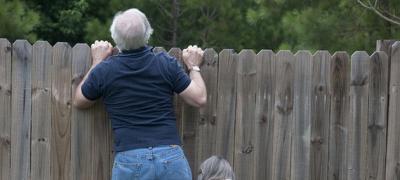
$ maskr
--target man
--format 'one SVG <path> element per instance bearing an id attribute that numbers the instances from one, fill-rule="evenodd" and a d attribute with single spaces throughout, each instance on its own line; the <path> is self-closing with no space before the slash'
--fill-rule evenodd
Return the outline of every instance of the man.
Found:
<path id="1" fill-rule="evenodd" d="M 110 29 L 112 37 L 120 51 L 117 55 L 111 56 L 112 50 L 111 44 L 105 41 L 96 41 L 91 47 L 92 51 L 93 65 L 77 88 L 74 100 L 74 105 L 79 108 L 86 108 L 91 106 L 97 99 L 102 98 L 111 121 L 115 140 L 114 148 L 116 152 L 112 174 L 112 179 L 144 179 L 148 180 L 157 179 L 184 180 L 192 178 L 190 168 L 180 146 L 181 142 L 176 127 L 176 120 L 173 108 L 173 96 L 175 92 L 189 104 L 198 107 L 203 106 L 206 102 L 206 89 L 198 66 L 203 62 L 203 51 L 196 46 L 190 46 L 183 51 L 183 61 L 190 71 L 190 77 L 186 74 L 176 59 L 164 53 L 154 53 L 147 43 L 153 31 L 145 15 L 137 9 L 130 9 L 115 16 Z"/>

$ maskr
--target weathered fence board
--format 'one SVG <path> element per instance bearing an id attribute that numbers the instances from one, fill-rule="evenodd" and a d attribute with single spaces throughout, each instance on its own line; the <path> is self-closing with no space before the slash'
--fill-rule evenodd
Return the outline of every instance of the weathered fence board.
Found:
<path id="1" fill-rule="evenodd" d="M 206 49 L 204 53 L 204 62 L 201 68 L 201 74 L 203 78 L 206 83 L 207 95 L 207 103 L 204 107 L 200 109 L 200 118 L 197 124 L 197 130 L 196 145 L 197 149 L 195 159 L 195 165 L 192 170 L 196 173 L 199 168 L 198 166 L 206 159 L 211 156 L 215 154 L 215 147 L 216 143 L 215 139 L 215 135 L 217 131 L 216 127 L 217 97 L 218 65 L 218 54 L 212 49 Z"/>
<path id="2" fill-rule="evenodd" d="M 310 52 L 306 51 L 300 51 L 295 54 L 295 63 L 294 96 L 294 112 L 293 127 L 292 131 L 293 135 L 292 139 L 291 160 L 291 179 L 308 180 L 310 179 L 310 158 L 311 124 L 311 92 L 312 56 Z"/>
<path id="3" fill-rule="evenodd" d="M 257 68 L 256 55 L 253 50 L 242 50 L 239 54 L 238 66 L 237 71 L 237 102 L 236 111 L 235 144 L 235 151 L 234 162 L 238 164 L 246 164 L 246 166 L 235 167 L 234 169 L 238 179 L 254 179 L 254 175 L 253 171 L 254 167 L 254 157 L 255 133 L 254 135 L 256 117 L 255 119 L 256 96 L 258 85 L 256 81 Z"/>
<path id="4" fill-rule="evenodd" d="M 333 55 L 331 60 L 330 69 L 330 86 L 329 90 L 331 95 L 330 124 L 329 147 L 329 159 L 328 180 L 342 180 L 347 179 L 347 163 L 346 152 L 348 143 L 347 141 L 348 133 L 349 107 L 349 97 L 350 75 L 350 60 L 348 54 L 345 52 L 338 52 Z"/>
<path id="5" fill-rule="evenodd" d="M 274 146 L 273 156 L 273 161 L 272 168 L 273 166 L 272 179 L 275 180 L 290 180 L 291 168 L 290 170 L 292 136 L 293 118 L 294 87 L 293 86 L 294 82 L 295 68 L 295 59 L 292 53 L 288 51 L 280 51 L 277 53 L 276 68 L 276 81 L 280 83 L 276 83 L 275 94 L 275 103 L 274 112 L 275 116 L 274 123 L 274 138 L 273 142 Z"/>
<path id="6" fill-rule="evenodd" d="M 176 120 L 177 128 L 179 132 L 180 137 L 182 138 L 183 132 L 182 112 L 183 108 L 184 102 L 179 96 L 180 95 L 175 94 L 174 99 L 174 104 Z M 180 62 L 183 67 L 184 65 L 182 58 L 182 50 L 178 48 L 171 48 L 168 54 L 174 57 Z M 183 141 L 183 139 L 180 140 Z M 160 50 L 162 50 L 161 48 Z"/>
<path id="7" fill-rule="evenodd" d="M 13 44 L 12 69 L 12 108 L 11 151 L 11 180 L 25 180 L 30 178 L 30 171 L 31 137 L 31 82 L 32 50 L 32 46 L 25 40 L 18 40 Z"/>
<path id="8" fill-rule="evenodd" d="M 178 131 L 182 138 L 184 150 L 192 169 L 193 177 L 197 177 L 199 165 L 211 155 L 219 155 L 227 159 L 235 169 L 237 179 L 261 179 L 286 180 L 293 179 L 330 180 L 359 179 L 396 180 L 400 178 L 400 109 L 400 42 L 384 41 L 378 43 L 377 48 L 390 53 L 376 52 L 370 56 L 365 52 L 355 52 L 350 59 L 346 52 L 337 52 L 332 57 L 328 51 L 317 51 L 313 56 L 307 51 L 300 51 L 294 55 L 288 51 L 281 51 L 276 54 L 269 50 L 262 50 L 257 54 L 251 50 L 244 50 L 238 55 L 232 50 L 222 50 L 219 54 L 212 49 L 205 50 L 205 62 L 201 67 L 208 94 L 207 105 L 200 109 L 187 106 L 179 96 L 174 97 Z M 0 180 L 41 179 L 74 179 L 110 179 L 114 153 L 112 149 L 112 132 L 110 123 L 101 100 L 93 107 L 86 110 L 81 110 L 72 107 L 72 100 L 77 86 L 91 66 L 90 48 L 85 44 L 78 44 L 72 48 L 66 43 L 58 43 L 53 47 L 45 41 L 40 41 L 31 46 L 27 41 L 19 40 L 12 45 L 5 38 L 0 41 Z M 182 51 L 178 48 L 172 48 L 168 53 L 182 63 Z M 155 52 L 167 52 L 162 48 L 154 48 Z"/>
<path id="9" fill-rule="evenodd" d="M 111 173 L 109 170 L 111 169 L 110 165 L 111 165 L 109 156 L 108 155 L 111 151 L 111 147 L 110 143 L 112 142 L 111 137 L 110 129 L 111 125 L 109 121 L 105 112 L 105 107 L 99 100 L 94 107 L 94 127 L 92 137 L 92 145 L 93 149 L 92 154 L 92 158 L 94 163 L 93 170 L 93 179 L 108 179 L 111 177 Z"/>
<path id="10" fill-rule="evenodd" d="M 236 81 L 237 59 L 237 54 L 235 54 L 233 50 L 229 49 L 222 50 L 219 55 L 218 78 L 218 89 L 217 110 L 216 130 L 217 128 L 216 137 L 216 154 L 221 156 L 225 158 L 234 166 L 234 142 L 235 126 L 236 112 L 235 114 L 236 106 Z"/>
<path id="11" fill-rule="evenodd" d="M 93 137 L 92 136 L 95 123 L 94 114 L 93 116 L 94 111 L 92 107 L 90 110 L 81 110 L 76 108 L 72 108 L 71 117 L 71 162 L 72 180 L 81 180 L 90 179 L 93 175 L 93 166 L 99 165 L 93 163 L 92 154 L 93 150 L 92 141 Z M 72 52 L 71 83 L 72 81 L 71 92 L 73 97 L 77 87 L 85 75 L 88 71 L 91 65 L 91 60 L 90 49 L 88 45 L 84 44 L 78 44 L 73 47 Z"/>
<path id="12" fill-rule="evenodd" d="M 350 179 L 366 179 L 366 165 L 367 135 L 368 113 L 368 97 L 369 69 L 370 58 L 368 54 L 364 51 L 356 51 L 351 57 L 351 64 L 350 99 L 350 117 L 348 123 L 348 129 L 347 166 L 348 171 L 347 178 Z"/>
<path id="13" fill-rule="evenodd" d="M 326 51 L 317 51 L 313 56 L 312 65 L 311 106 L 311 131 L 310 164 L 310 180 L 326 180 L 328 176 L 328 161 L 329 153 L 328 149 L 329 131 L 330 103 L 330 96 L 328 90 L 329 83 L 330 79 L 330 65 L 331 55 Z"/>
<path id="14" fill-rule="evenodd" d="M 371 60 L 369 68 L 369 73 L 370 80 L 368 86 L 369 90 L 368 104 L 369 108 L 368 121 L 367 128 L 368 126 L 367 137 L 367 175 L 368 179 L 375 180 L 381 180 L 385 179 L 385 164 L 386 154 L 387 118 L 388 89 L 388 71 L 389 73 L 388 58 L 385 52 L 379 51 L 381 52 L 376 52 L 371 55 Z"/>
<path id="15" fill-rule="evenodd" d="M 72 51 L 70 46 L 66 43 L 56 43 L 53 48 L 53 58 L 52 81 L 52 127 L 51 150 L 51 179 L 68 180 L 72 178 L 71 173 L 71 102 L 71 79 Z"/>
<path id="16" fill-rule="evenodd" d="M 6 39 L 0 39 L 0 179 L 10 179 L 11 155 L 11 104 L 11 51 L 12 51 L 10 42 Z"/>
<path id="17" fill-rule="evenodd" d="M 51 148 L 50 150 L 51 134 L 51 78 L 52 56 L 52 47 L 47 41 L 38 41 L 33 45 L 32 74 L 32 122 L 31 153 L 31 178 L 34 179 L 50 180 L 50 156 Z"/>
<path id="18" fill-rule="evenodd" d="M 392 46 L 391 53 L 390 77 L 389 96 L 389 105 L 388 124 L 387 155 L 386 162 L 387 160 L 386 167 L 386 180 L 396 180 L 400 179 L 400 120 L 399 122 L 400 116 L 400 56 L 400 41 L 398 41 Z"/>
<path id="19" fill-rule="evenodd" d="M 274 95 L 276 79 L 275 74 L 275 69 L 276 57 L 274 53 L 270 50 L 261 50 L 257 55 L 257 77 L 256 81 L 258 85 L 256 97 L 255 122 L 255 140 L 254 150 L 255 148 L 254 157 L 254 179 L 271 179 L 272 177 L 273 142 L 274 114 Z"/>

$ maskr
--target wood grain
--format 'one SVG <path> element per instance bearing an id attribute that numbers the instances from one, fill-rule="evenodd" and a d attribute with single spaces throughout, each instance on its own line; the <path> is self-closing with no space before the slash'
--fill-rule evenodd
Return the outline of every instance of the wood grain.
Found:
<path id="1" fill-rule="evenodd" d="M 25 180 L 30 178 L 30 174 L 31 134 L 31 77 L 32 55 L 32 46 L 25 40 L 18 40 L 13 44 L 12 69 L 12 112 L 11 147 L 11 180 Z"/>
<path id="2" fill-rule="evenodd" d="M 51 78 L 52 56 L 52 47 L 47 41 L 38 41 L 33 45 L 32 76 L 32 127 L 31 150 L 31 179 L 35 179 L 50 180 L 50 161 L 51 151 L 50 147 L 51 137 Z"/>
<path id="3" fill-rule="evenodd" d="M 93 165 L 93 179 L 97 180 L 98 179 L 110 179 L 111 175 L 110 168 L 111 170 L 110 164 L 111 166 L 109 155 L 111 151 L 111 140 L 112 136 L 110 133 L 111 124 L 107 116 L 103 102 L 97 101 L 94 107 L 94 130 L 92 136 L 92 145 L 93 149 L 92 153 Z"/>
<path id="4" fill-rule="evenodd" d="M 350 75 L 350 62 L 349 55 L 345 52 L 336 52 L 333 56 L 331 60 L 330 69 L 330 76 L 329 91 L 331 95 L 330 123 L 329 148 L 329 159 L 328 180 L 340 180 L 347 179 L 347 159 L 346 154 L 347 144 L 348 130 L 347 126 L 349 117 L 349 97 Z"/>
<path id="5" fill-rule="evenodd" d="M 326 180 L 328 177 L 328 161 L 329 153 L 328 149 L 329 131 L 330 104 L 331 98 L 329 94 L 328 89 L 330 78 L 330 66 L 331 56 L 328 51 L 317 51 L 313 56 L 312 65 L 311 100 L 311 136 L 310 159 L 310 180 Z"/>
<path id="6" fill-rule="evenodd" d="M 388 136 L 386 164 L 386 180 L 396 180 L 400 179 L 400 120 L 399 122 L 400 116 L 400 56 L 400 41 L 393 44 L 391 51 L 390 79 L 389 94 L 389 103 L 388 126 Z"/>
<path id="7" fill-rule="evenodd" d="M 276 83 L 275 94 L 275 103 L 274 112 L 275 116 L 274 127 L 274 138 L 273 142 L 274 146 L 273 155 L 273 165 L 272 180 L 289 180 L 291 172 L 290 168 L 291 166 L 290 159 L 291 161 L 291 151 L 293 119 L 294 86 L 295 59 L 293 55 L 290 51 L 279 51 L 276 56 L 277 56 L 276 67 L 275 65 L 276 73 L 276 81 L 280 83 Z"/>
<path id="8" fill-rule="evenodd" d="M 276 79 L 275 74 L 275 69 L 276 57 L 274 53 L 270 50 L 261 50 L 257 55 L 257 79 L 258 87 L 256 96 L 255 121 L 255 143 L 254 147 L 256 150 L 254 156 L 254 179 L 272 179 L 272 167 L 273 151 L 274 143 L 273 145 L 274 122 L 274 97 Z"/>
<path id="9" fill-rule="evenodd" d="M 348 123 L 348 133 L 347 160 L 347 179 L 366 179 L 366 165 L 367 135 L 368 113 L 368 93 L 369 73 L 369 68 L 370 58 L 368 54 L 364 51 L 355 51 L 351 57 L 351 63 L 350 106 L 350 117 Z"/>
<path id="10" fill-rule="evenodd" d="M 366 161 L 367 165 L 367 172 L 366 176 L 371 180 L 378 180 L 385 179 L 385 165 L 387 137 L 387 114 L 388 92 L 388 75 L 389 73 L 388 58 L 385 52 L 380 51 L 372 54 L 371 59 L 369 70 L 370 75 L 370 80 L 368 85 L 369 91 L 368 107 L 369 111 L 368 116 L 367 147 L 367 157 Z"/>
<path id="11" fill-rule="evenodd" d="M 232 166 L 234 166 L 234 142 L 235 126 L 236 112 L 235 114 L 236 106 L 236 76 L 238 56 L 233 50 L 229 49 L 224 49 L 219 54 L 218 79 L 217 92 L 218 90 L 217 106 L 216 129 L 219 129 L 216 133 L 216 145 L 215 149 L 216 155 L 222 156 L 229 161 Z"/>
<path id="12" fill-rule="evenodd" d="M 71 113 L 71 162 L 72 180 L 81 180 L 91 179 L 93 176 L 93 171 L 92 166 L 99 166 L 93 162 L 92 155 L 93 150 L 92 143 L 95 120 L 94 117 L 94 112 L 93 108 L 87 110 L 83 110 L 75 108 L 72 108 Z M 91 65 L 91 60 L 90 49 L 88 45 L 84 44 L 76 44 L 72 50 L 72 62 L 71 77 L 72 87 L 71 85 L 72 98 L 74 98 L 77 89 L 76 89 L 79 84 L 89 69 Z"/>
<path id="13" fill-rule="evenodd" d="M 196 145 L 197 149 L 195 159 L 194 173 L 197 173 L 197 169 L 199 169 L 200 164 L 205 160 L 215 154 L 215 149 L 216 143 L 215 138 L 217 130 L 216 128 L 217 102 L 218 94 L 217 96 L 218 68 L 218 56 L 217 52 L 213 49 L 206 49 L 204 52 L 204 62 L 200 68 L 201 70 L 201 74 L 205 83 L 207 92 L 207 103 L 204 107 L 199 110 L 200 118 L 197 123 L 197 130 Z"/>
<path id="14" fill-rule="evenodd" d="M 183 133 L 182 118 L 183 105 L 185 102 L 178 96 L 180 95 L 175 94 L 174 97 L 174 107 L 176 119 L 177 128 L 182 141 L 183 140 L 182 137 Z M 183 67 L 184 65 L 182 58 L 182 51 L 178 48 L 171 48 L 169 52 L 167 53 L 171 56 L 175 57 Z"/>
<path id="15" fill-rule="evenodd" d="M 294 108 L 292 136 L 291 157 L 291 179 L 308 180 L 310 179 L 310 157 L 311 135 L 311 103 L 312 61 L 312 54 L 308 51 L 300 51 L 295 54 L 295 58 L 294 101 Z"/>
<path id="16" fill-rule="evenodd" d="M 11 56 L 12 48 L 10 42 L 6 39 L 0 38 L 0 179 L 11 179 L 10 173 L 11 161 L 11 120 L 12 122 L 11 113 L 11 80 L 12 82 L 11 75 L 12 74 L 11 67 Z"/>
<path id="17" fill-rule="evenodd" d="M 242 50 L 239 54 L 238 66 L 237 71 L 237 97 L 236 104 L 237 102 L 236 111 L 235 144 L 235 155 L 234 160 L 235 164 L 246 164 L 246 166 L 235 166 L 234 169 L 238 179 L 254 179 L 253 167 L 254 163 L 254 151 L 257 151 L 254 149 L 255 141 L 254 135 L 255 125 L 255 121 L 256 93 L 258 88 L 256 84 L 252 84 L 256 81 L 257 67 L 256 54 L 251 50 Z"/>
<path id="18" fill-rule="evenodd" d="M 66 180 L 72 179 L 71 172 L 71 79 L 72 51 L 68 43 L 56 43 L 53 48 L 53 59 L 52 82 L 52 127 L 51 150 L 51 179 Z"/>

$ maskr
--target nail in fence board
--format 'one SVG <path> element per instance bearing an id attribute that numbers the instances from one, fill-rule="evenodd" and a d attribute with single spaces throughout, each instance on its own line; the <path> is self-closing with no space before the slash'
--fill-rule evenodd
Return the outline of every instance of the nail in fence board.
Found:
<path id="1" fill-rule="evenodd" d="M 27 180 L 30 176 L 30 170 L 31 138 L 31 77 L 32 55 L 32 46 L 25 40 L 18 40 L 13 44 L 12 69 L 12 119 L 11 142 L 11 180 Z"/>
<path id="2" fill-rule="evenodd" d="M 51 179 L 64 180 L 68 180 L 72 178 L 71 173 L 71 69 L 72 51 L 68 43 L 56 43 L 53 48 L 53 59 L 52 82 L 52 127 L 51 150 Z"/>
<path id="3" fill-rule="evenodd" d="M 329 155 L 328 152 L 329 128 L 330 106 L 331 99 L 328 90 L 329 82 L 331 73 L 330 72 L 330 64 L 331 56 L 328 51 L 317 51 L 313 56 L 312 64 L 312 68 L 311 97 L 311 133 L 310 160 L 310 180 L 326 180 L 328 176 L 328 159 Z"/>
<path id="4" fill-rule="evenodd" d="M 275 74 L 275 69 L 276 57 L 274 53 L 270 50 L 261 50 L 257 55 L 257 78 L 255 82 L 259 83 L 256 96 L 255 121 L 255 144 L 254 146 L 257 151 L 254 152 L 254 179 L 271 179 L 272 175 L 273 143 L 274 113 L 274 97 L 276 79 Z"/>
<path id="5" fill-rule="evenodd" d="M 251 50 L 242 50 L 239 54 L 238 66 L 237 71 L 237 99 L 236 116 L 235 139 L 235 156 L 234 163 L 241 166 L 235 166 L 234 170 L 238 179 L 254 179 L 253 173 L 254 157 L 254 152 L 257 151 L 254 147 L 255 143 L 254 133 L 255 127 L 255 120 L 256 94 L 258 87 L 254 82 L 256 82 L 257 74 L 257 69 L 256 54 Z"/>
<path id="6" fill-rule="evenodd" d="M 291 163 L 290 164 L 291 156 L 291 138 L 293 123 L 293 105 L 294 87 L 295 59 L 293 55 L 290 51 L 279 51 L 276 56 L 277 56 L 276 63 L 276 78 L 275 99 L 274 116 L 275 114 L 274 127 L 274 138 L 273 142 L 274 146 L 273 155 L 273 161 L 272 168 L 273 166 L 272 177 L 273 180 L 289 180 L 291 171 L 290 169 Z"/>
<path id="7" fill-rule="evenodd" d="M 346 154 L 347 144 L 348 130 L 347 126 L 349 117 L 349 99 L 350 73 L 350 60 L 348 54 L 345 52 L 336 52 L 333 56 L 331 60 L 330 69 L 330 86 L 329 90 L 331 95 L 330 124 L 329 147 L 329 161 L 328 180 L 342 180 L 347 179 L 347 161 Z"/>
<path id="8" fill-rule="evenodd" d="M 6 39 L 0 39 L 0 179 L 10 179 L 11 153 L 11 120 L 12 122 L 11 113 L 11 72 L 12 74 L 11 67 L 11 54 L 12 48 L 10 42 Z"/>
<path id="9" fill-rule="evenodd" d="M 51 151 L 50 146 L 51 138 L 51 81 L 52 53 L 52 47 L 47 41 L 38 41 L 33 45 L 32 74 L 32 127 L 31 150 L 31 179 L 50 180 L 50 161 Z"/>

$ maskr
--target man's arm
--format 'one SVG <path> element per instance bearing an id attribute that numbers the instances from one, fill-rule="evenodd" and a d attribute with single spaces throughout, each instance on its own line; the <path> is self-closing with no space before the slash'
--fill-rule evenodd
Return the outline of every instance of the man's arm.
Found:
<path id="1" fill-rule="evenodd" d="M 95 43 L 91 45 L 92 56 L 93 58 L 93 62 L 91 67 L 77 87 L 75 91 L 75 96 L 73 101 L 73 105 L 78 108 L 88 108 L 94 104 L 95 102 L 88 99 L 83 95 L 82 90 L 82 86 L 88 77 L 93 68 L 103 60 L 107 58 L 112 52 L 112 46 L 109 42 L 105 41 L 95 41 Z"/>
<path id="2" fill-rule="evenodd" d="M 206 87 L 204 82 L 200 73 L 201 72 L 197 70 L 198 66 L 202 64 L 203 58 L 203 53 L 204 53 L 201 49 L 196 46 L 189 46 L 188 48 L 183 50 L 183 58 L 184 62 L 190 71 L 190 79 L 192 80 L 188 87 L 183 91 L 179 94 L 184 100 L 187 103 L 193 106 L 197 107 L 201 107 L 205 105 L 207 100 L 207 96 Z"/>
<path id="3" fill-rule="evenodd" d="M 94 104 L 95 102 L 88 99 L 84 96 L 81 89 L 83 84 L 86 80 L 91 71 L 97 64 L 96 65 L 92 65 L 91 67 L 82 80 L 77 87 L 75 91 L 75 95 L 73 103 L 74 106 L 78 108 L 85 109 L 83 108 L 88 108 Z"/>

